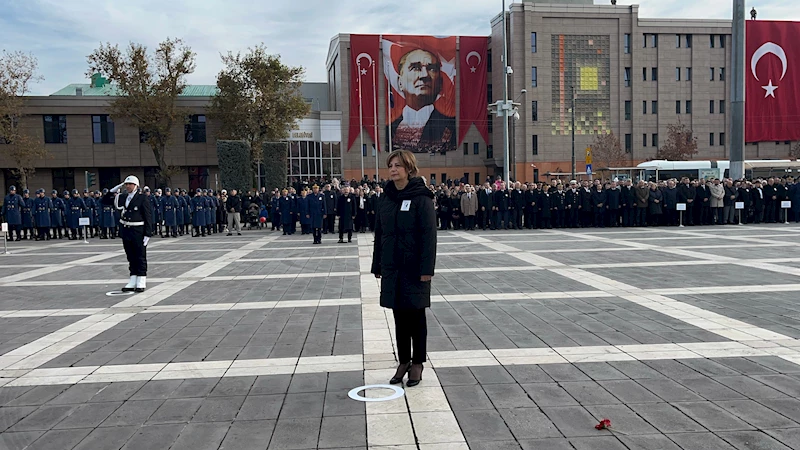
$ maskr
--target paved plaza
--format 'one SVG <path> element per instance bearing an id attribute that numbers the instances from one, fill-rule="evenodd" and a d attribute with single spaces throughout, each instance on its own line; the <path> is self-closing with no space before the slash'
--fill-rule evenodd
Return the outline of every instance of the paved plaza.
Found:
<path id="1" fill-rule="evenodd" d="M 312 449 L 321 448 L 420 450 L 497 449 L 593 450 L 636 449 L 800 449 L 800 227 L 780 224 L 751 226 L 479 232 L 440 232 L 433 304 L 428 314 L 429 353 L 422 383 L 394 401 L 359 402 L 347 397 L 357 386 L 387 383 L 395 368 L 392 314 L 378 306 L 379 282 L 370 274 L 372 234 L 356 234 L 353 244 L 338 244 L 329 234 L 318 247 L 309 238 L 255 230 L 238 237 L 155 239 L 148 248 L 148 291 L 127 296 L 108 296 L 128 281 L 127 265 L 120 240 L 63 241 L 11 243 L 12 255 L 0 255 L 0 450 Z M 390 390 L 372 389 L 361 393 L 368 398 L 388 397 Z M 594 429 L 603 418 L 611 419 L 610 430 Z"/>

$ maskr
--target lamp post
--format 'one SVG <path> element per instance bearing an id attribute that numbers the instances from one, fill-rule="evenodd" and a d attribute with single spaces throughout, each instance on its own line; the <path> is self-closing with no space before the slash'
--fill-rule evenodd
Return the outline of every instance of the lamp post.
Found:
<path id="1" fill-rule="evenodd" d="M 504 173 L 503 178 L 506 183 L 509 183 L 510 161 L 509 118 L 509 114 L 510 108 L 508 96 L 508 76 L 513 72 L 508 64 L 508 56 L 506 31 L 507 27 L 506 18 L 505 0 L 502 0 L 502 23 L 503 53 L 502 57 L 503 69 L 503 125 L 504 149 Z M 498 107 L 498 114 L 500 113 Z"/>
<path id="2" fill-rule="evenodd" d="M 574 86 L 571 86 L 571 180 L 576 180 L 576 168 L 575 145 L 575 103 Z"/>
<path id="3" fill-rule="evenodd" d="M 514 163 L 516 163 L 516 122 L 520 119 L 519 110 L 518 106 L 520 106 L 520 104 L 516 102 L 525 94 L 526 96 L 527 90 L 523 88 L 512 103 L 514 120 L 511 124 L 511 143 L 513 146 L 512 151 Z M 516 174 L 516 169 L 513 173 L 514 175 L 515 181 L 518 181 Z"/>

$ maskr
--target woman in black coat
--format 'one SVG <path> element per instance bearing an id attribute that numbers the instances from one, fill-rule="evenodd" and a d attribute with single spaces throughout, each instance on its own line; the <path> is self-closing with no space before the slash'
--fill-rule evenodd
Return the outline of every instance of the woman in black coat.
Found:
<path id="1" fill-rule="evenodd" d="M 417 177 L 416 159 L 413 153 L 403 150 L 390 153 L 387 161 L 391 180 L 386 186 L 384 195 L 377 204 L 374 251 L 371 272 L 381 279 L 380 306 L 394 310 L 399 366 L 396 373 L 390 380 L 391 385 L 401 383 L 405 374 L 409 373 L 407 387 L 416 386 L 422 378 L 423 364 L 426 360 L 426 341 L 427 337 L 426 308 L 430 307 L 431 283 L 435 268 L 437 236 L 436 225 L 436 215 L 433 203 L 434 196 L 421 177 Z"/>

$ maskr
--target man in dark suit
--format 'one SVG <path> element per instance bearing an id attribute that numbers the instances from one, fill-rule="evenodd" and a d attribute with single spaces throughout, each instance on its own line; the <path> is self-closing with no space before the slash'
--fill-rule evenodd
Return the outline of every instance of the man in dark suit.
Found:
<path id="1" fill-rule="evenodd" d="M 491 224 L 493 205 L 493 194 L 490 185 L 487 181 L 478 192 L 478 197 L 479 209 L 478 214 L 479 220 L 482 230 L 486 230 L 487 226 Z M 493 224 L 491 229 L 494 229 Z"/>
<path id="2" fill-rule="evenodd" d="M 139 182 L 138 178 L 134 176 L 128 176 L 123 183 L 112 188 L 102 199 L 102 204 L 110 204 L 121 210 L 120 227 L 120 234 L 129 264 L 130 282 L 121 290 L 125 292 L 131 291 L 142 292 L 146 289 L 146 276 L 147 270 L 146 247 L 152 234 L 153 226 L 153 215 L 152 206 L 148 197 L 137 193 Z M 119 193 L 124 185 L 125 193 Z"/>
<path id="3" fill-rule="evenodd" d="M 455 118 L 444 115 L 433 106 L 442 89 L 441 63 L 438 57 L 431 52 L 423 49 L 415 49 L 403 55 L 398 64 L 398 87 L 405 101 L 405 106 L 401 117 L 392 122 L 392 150 L 403 149 L 415 152 L 444 153 L 456 149 L 456 131 Z"/>

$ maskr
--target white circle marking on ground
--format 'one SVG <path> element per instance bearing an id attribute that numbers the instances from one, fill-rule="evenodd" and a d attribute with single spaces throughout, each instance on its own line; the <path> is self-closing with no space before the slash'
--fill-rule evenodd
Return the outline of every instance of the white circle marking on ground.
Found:
<path id="1" fill-rule="evenodd" d="M 404 394 L 404 389 L 391 385 L 367 385 L 363 386 L 357 387 L 349 391 L 348 395 L 351 399 L 364 402 L 380 402 L 393 400 L 402 397 Z M 388 389 L 394 391 L 394 393 L 386 397 L 376 398 L 369 398 L 359 395 L 359 392 L 364 391 L 369 389 Z"/>
<path id="2" fill-rule="evenodd" d="M 107 296 L 126 296 L 131 295 L 136 293 L 132 291 L 127 292 L 119 291 L 111 291 L 106 293 Z"/>

